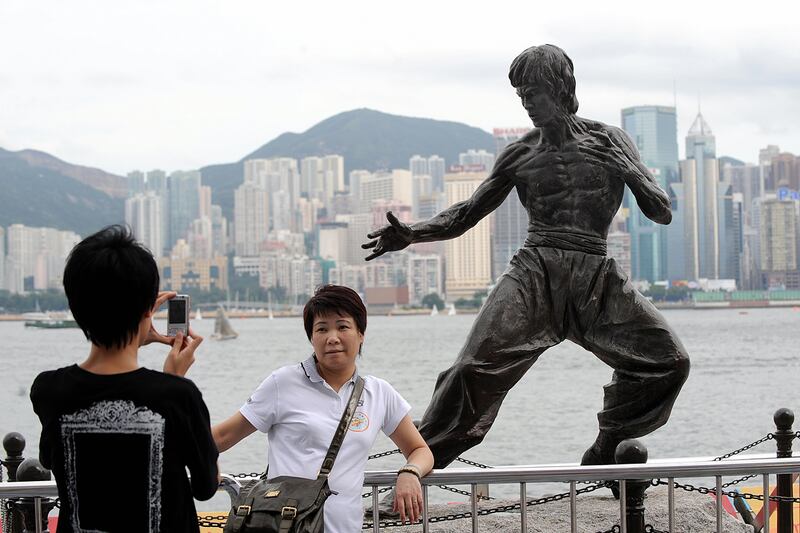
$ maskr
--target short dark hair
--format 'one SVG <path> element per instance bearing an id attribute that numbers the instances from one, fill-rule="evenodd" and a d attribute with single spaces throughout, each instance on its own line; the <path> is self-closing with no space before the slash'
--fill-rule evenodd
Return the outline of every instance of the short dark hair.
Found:
<path id="1" fill-rule="evenodd" d="M 578 101 L 575 94 L 576 82 L 574 76 L 574 69 L 572 61 L 562 49 L 554 45 L 546 44 L 541 46 L 534 46 L 527 49 L 517 56 L 512 63 L 509 70 L 509 79 L 513 87 L 517 88 L 527 85 L 539 85 L 545 88 L 552 97 L 561 103 L 568 112 L 575 114 L 578 109 Z"/>
<path id="2" fill-rule="evenodd" d="M 137 335 L 140 323 L 145 313 L 154 307 L 159 287 L 159 272 L 152 254 L 135 240 L 129 228 L 118 225 L 109 226 L 86 238 L 76 245 L 70 253 L 64 270 L 63 283 L 70 309 L 74 318 L 88 340 L 94 344 L 108 349 L 121 348 L 129 344 Z"/>
<path id="3" fill-rule="evenodd" d="M 334 313 L 350 315 L 353 319 L 359 332 L 364 335 L 367 325 L 367 311 L 359 295 L 350 287 L 329 284 L 317 287 L 313 296 L 309 299 L 304 308 L 303 313 L 304 326 L 309 340 L 311 339 L 314 320 L 318 317 Z"/>

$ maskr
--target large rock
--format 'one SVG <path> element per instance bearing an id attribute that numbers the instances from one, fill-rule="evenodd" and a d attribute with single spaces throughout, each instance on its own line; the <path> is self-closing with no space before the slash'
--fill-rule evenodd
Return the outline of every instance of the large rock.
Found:
<path id="1" fill-rule="evenodd" d="M 716 530 L 716 506 L 712 496 L 675 490 L 675 533 L 708 533 Z M 607 491 L 596 493 L 577 497 L 577 531 L 581 533 L 593 533 L 610 530 L 612 526 L 619 523 L 620 503 Z M 553 533 L 570 532 L 570 519 L 569 498 L 556 502 L 530 507 L 527 514 L 527 533 Z M 653 526 L 660 531 L 668 531 L 668 500 L 666 487 L 648 488 L 645 504 L 645 523 Z M 478 516 L 479 531 L 496 533 L 520 531 L 520 520 L 519 511 Z M 472 529 L 470 518 L 429 524 L 429 531 L 437 533 L 471 533 Z M 727 533 L 753 533 L 753 528 L 723 511 L 723 531 Z M 432 505 L 429 512 L 429 516 L 443 516 L 467 512 L 471 509 L 469 504 L 453 505 Z M 422 532 L 421 525 L 387 528 L 380 531 L 403 533 Z M 512 505 L 519 502 L 514 500 L 502 501 L 480 502 L 479 509 L 489 509 L 505 505 Z"/>

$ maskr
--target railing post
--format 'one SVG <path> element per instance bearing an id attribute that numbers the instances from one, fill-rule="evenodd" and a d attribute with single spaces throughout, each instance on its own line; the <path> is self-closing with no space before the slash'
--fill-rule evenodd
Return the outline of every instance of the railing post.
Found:
<path id="1" fill-rule="evenodd" d="M 777 446 L 777 458 L 783 458 L 792 457 L 792 441 L 794 437 L 792 430 L 792 425 L 794 421 L 794 414 L 790 409 L 782 408 L 776 411 L 773 418 L 776 426 L 774 436 Z M 778 533 L 793 533 L 792 501 L 779 501 L 777 506 L 778 516 Z M 793 494 L 792 485 L 792 474 L 777 474 L 777 495 L 782 497 L 791 498 Z M 769 509 L 769 502 L 765 500 L 765 507 Z"/>
<path id="2" fill-rule="evenodd" d="M 26 444 L 25 438 L 19 433 L 15 432 L 11 432 L 6 435 L 3 440 L 3 447 L 6 453 L 6 457 L 1 461 L 5 465 L 8 472 L 8 481 L 12 482 L 16 480 L 16 475 L 19 464 L 23 462 L 24 458 L 22 454 Z"/>
<path id="3" fill-rule="evenodd" d="M 35 531 L 48 532 L 48 517 L 49 513 L 55 505 L 55 499 L 43 498 L 26 497 L 13 500 L 14 504 L 13 506 L 14 514 L 20 516 L 24 526 L 23 533 L 27 533 Z M 52 477 L 50 471 L 44 468 L 38 460 L 34 458 L 27 458 L 19 466 L 17 472 L 17 481 L 49 481 Z M 40 520 L 37 525 L 36 515 L 37 517 L 36 500 L 40 500 Z"/>
<path id="4" fill-rule="evenodd" d="M 649 480 L 627 480 L 625 494 L 626 502 L 626 513 L 625 520 L 627 533 L 645 533 L 645 519 L 644 494 L 650 484 Z M 635 439 L 628 439 L 621 442 L 615 450 L 615 460 L 617 464 L 627 464 L 646 463 L 648 456 L 647 448 L 639 441 Z"/>
<path id="5" fill-rule="evenodd" d="M 6 456 L 2 461 L 3 466 L 7 469 L 9 482 L 13 482 L 17 481 L 17 475 L 18 467 L 24 461 L 23 453 L 26 443 L 25 439 L 22 434 L 15 432 L 10 432 L 3 439 L 3 446 Z M 0 525 L 5 533 L 5 528 L 9 528 L 9 533 L 19 533 L 23 531 L 23 524 L 22 517 L 15 513 L 8 512 L 4 510 L 0 514 L 3 518 L 3 523 Z M 5 501 L 0 501 L 0 504 L 5 505 Z"/>

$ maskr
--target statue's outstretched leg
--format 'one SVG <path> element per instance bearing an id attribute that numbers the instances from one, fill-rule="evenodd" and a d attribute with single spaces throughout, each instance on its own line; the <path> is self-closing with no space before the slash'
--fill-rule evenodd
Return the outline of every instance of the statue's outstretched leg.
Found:
<path id="1" fill-rule="evenodd" d="M 570 331 L 569 338 L 580 344 L 614 369 L 612 381 L 604 387 L 604 405 L 598 416 L 600 430 L 597 440 L 584 455 L 582 464 L 612 464 L 616 445 L 623 440 L 648 434 L 666 423 L 678 394 L 688 375 L 690 364 L 685 348 L 657 309 L 631 286 L 626 275 L 618 267 L 613 259 L 606 259 L 590 286 L 579 295 L 582 312 Z"/>

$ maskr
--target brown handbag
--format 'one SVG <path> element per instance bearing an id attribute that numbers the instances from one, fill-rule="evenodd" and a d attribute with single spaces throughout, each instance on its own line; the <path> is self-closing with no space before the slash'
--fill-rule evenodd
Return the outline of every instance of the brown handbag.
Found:
<path id="1" fill-rule="evenodd" d="M 287 476 L 281 476 L 268 480 L 265 473 L 263 478 L 246 485 L 241 489 L 238 497 L 233 504 L 224 529 L 224 533 L 322 533 L 324 529 L 324 519 L 323 506 L 328 496 L 335 493 L 328 487 L 328 477 L 348 430 L 364 387 L 364 379 L 358 376 L 347 406 L 343 414 L 316 479 L 310 479 Z"/>

